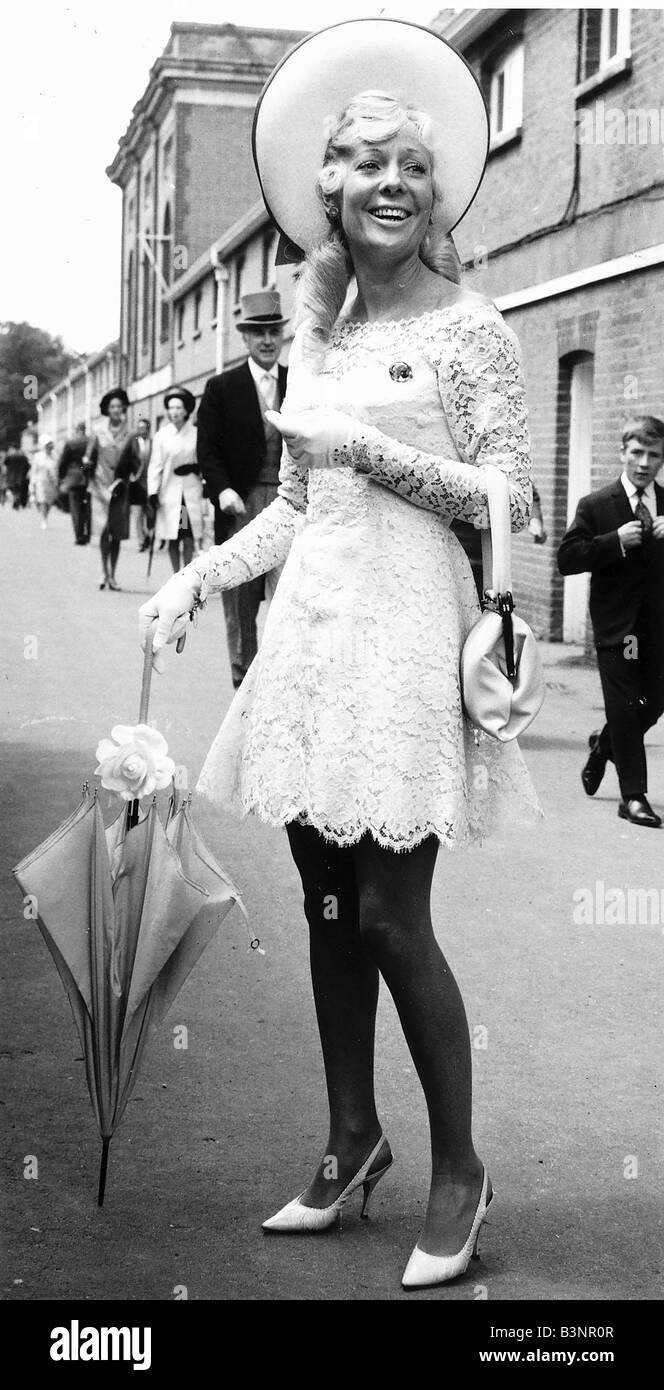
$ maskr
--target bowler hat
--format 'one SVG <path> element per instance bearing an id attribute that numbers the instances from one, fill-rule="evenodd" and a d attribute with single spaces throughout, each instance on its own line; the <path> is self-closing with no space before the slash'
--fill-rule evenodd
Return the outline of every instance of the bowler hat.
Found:
<path id="1" fill-rule="evenodd" d="M 99 405 L 100 415 L 108 416 L 111 401 L 116 398 L 120 400 L 125 411 L 129 406 L 129 398 L 126 392 L 123 388 L 116 387 L 108 391 L 102 398 Z"/>
<path id="2" fill-rule="evenodd" d="M 266 83 L 255 110 L 252 136 L 253 154 L 264 201 L 283 238 L 306 253 L 329 236 L 330 226 L 315 185 L 323 163 L 331 127 L 353 98 L 368 90 L 392 94 L 398 101 L 425 113 L 433 124 L 434 174 L 441 195 L 433 208 L 433 232 L 450 233 L 472 203 L 483 175 L 488 151 L 489 125 L 485 100 L 474 73 L 462 55 L 434 31 L 411 22 L 384 18 L 366 18 L 341 22 L 307 36 L 283 58 Z"/>
<path id="3" fill-rule="evenodd" d="M 259 329 L 265 326 L 279 326 L 288 322 L 288 318 L 282 316 L 280 297 L 280 292 L 269 290 L 245 294 L 240 299 L 242 317 L 235 323 L 238 329 L 249 328 Z"/>
<path id="4" fill-rule="evenodd" d="M 164 395 L 164 408 L 167 409 L 170 401 L 178 398 L 182 403 L 188 415 L 192 414 L 196 408 L 196 401 L 195 397 L 187 388 L 181 387 L 173 387 Z"/>

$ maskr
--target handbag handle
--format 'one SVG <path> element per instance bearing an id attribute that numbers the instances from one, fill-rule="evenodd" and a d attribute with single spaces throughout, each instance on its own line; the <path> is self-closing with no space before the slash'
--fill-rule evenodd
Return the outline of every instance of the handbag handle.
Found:
<path id="1" fill-rule="evenodd" d="M 513 605 L 511 571 L 511 537 L 508 482 L 504 473 L 493 465 L 485 465 L 483 469 L 486 481 L 490 526 L 490 531 L 482 531 L 483 591 L 496 601 L 488 606 L 495 607 L 502 621 L 507 677 L 512 680 L 516 677 L 512 615 Z"/>
<path id="2" fill-rule="evenodd" d="M 496 595 L 511 591 L 511 535 L 509 501 L 509 486 L 505 474 L 493 465 L 484 465 L 482 469 L 486 482 L 490 525 L 490 529 L 482 531 L 482 552 L 483 590 L 490 590 Z"/>

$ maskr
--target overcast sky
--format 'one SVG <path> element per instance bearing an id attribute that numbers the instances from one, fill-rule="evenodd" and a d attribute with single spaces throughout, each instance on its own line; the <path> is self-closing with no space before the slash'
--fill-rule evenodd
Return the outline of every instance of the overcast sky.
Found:
<path id="1" fill-rule="evenodd" d="M 428 24 L 441 7 L 430 0 L 406 0 L 388 5 L 357 0 L 337 0 L 321 8 L 307 0 L 113 0 L 5 0 L 0 15 L 0 171 L 4 205 L 0 265 L 0 320 L 28 321 L 63 337 L 67 345 L 80 352 L 94 351 L 117 336 L 119 329 L 120 190 L 110 183 L 104 172 L 128 123 L 133 106 L 145 88 L 150 67 L 166 44 L 173 20 L 309 29 L 349 18 L 382 14 Z"/>

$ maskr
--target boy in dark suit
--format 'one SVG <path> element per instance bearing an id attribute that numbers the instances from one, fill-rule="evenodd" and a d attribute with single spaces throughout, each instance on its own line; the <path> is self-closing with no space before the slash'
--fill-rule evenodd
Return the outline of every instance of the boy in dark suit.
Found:
<path id="1" fill-rule="evenodd" d="M 287 371 L 278 362 L 286 319 L 282 317 L 279 293 L 265 290 L 241 297 L 242 319 L 236 324 L 246 342 L 248 357 L 243 364 L 211 378 L 206 384 L 197 415 L 197 458 L 215 514 L 215 543 L 219 544 L 247 524 L 276 497 L 282 445 L 280 432 L 265 419 L 265 410 L 279 410 L 285 394 Z M 257 651 L 256 617 L 262 597 L 271 598 L 280 573 L 276 569 L 261 577 L 222 593 L 233 684 L 236 689 L 241 683 Z"/>
<path id="2" fill-rule="evenodd" d="M 580 500 L 574 520 L 563 538 L 558 553 L 559 570 L 565 575 L 591 571 L 590 610 L 606 712 L 606 726 L 589 737 L 590 754 L 581 775 L 586 794 L 593 796 L 603 779 L 607 759 L 616 764 L 622 798 L 617 814 L 635 825 L 659 828 L 662 820 L 652 809 L 646 797 L 647 775 L 644 736 L 664 711 L 664 489 L 654 481 L 664 461 L 664 421 L 652 416 L 640 416 L 629 421 L 623 430 L 621 457 L 623 472 L 614 483 Z"/>

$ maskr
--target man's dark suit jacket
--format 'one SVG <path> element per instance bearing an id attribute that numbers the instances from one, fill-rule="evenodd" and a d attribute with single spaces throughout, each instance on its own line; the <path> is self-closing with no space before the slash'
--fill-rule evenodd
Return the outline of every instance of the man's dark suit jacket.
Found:
<path id="1" fill-rule="evenodd" d="M 264 425 L 255 384 L 249 366 L 245 363 L 213 377 L 207 382 L 197 413 L 197 460 L 205 481 L 208 498 L 213 501 L 215 514 L 215 543 L 222 543 L 230 533 L 233 521 L 218 510 L 218 496 L 226 488 L 233 488 L 245 501 L 264 463 L 266 446 Z M 278 397 L 280 406 L 286 390 L 287 368 L 278 366 Z"/>
<path id="2" fill-rule="evenodd" d="M 129 505 L 136 505 L 145 506 L 147 499 L 147 475 L 152 445 L 152 441 L 148 440 L 150 447 L 146 460 L 142 456 L 139 446 L 139 436 L 134 432 L 130 436 L 123 448 L 116 464 L 115 477 L 129 482 Z"/>
<path id="3" fill-rule="evenodd" d="M 639 614 L 647 595 L 652 637 L 658 646 L 664 647 L 664 540 L 647 539 L 644 545 L 627 550 L 623 557 L 617 532 L 620 525 L 634 520 L 631 504 L 620 479 L 610 485 L 580 499 L 574 520 L 563 538 L 558 551 L 558 563 L 561 574 L 568 575 L 589 571 L 591 575 L 589 605 L 596 647 L 620 645 L 626 636 L 634 634 Z M 664 514 L 664 488 L 655 483 L 658 516 Z"/>
<path id="4" fill-rule="evenodd" d="M 83 460 L 86 455 L 90 442 L 85 436 L 78 434 L 65 441 L 58 465 L 58 475 L 60 482 L 65 484 L 65 490 L 69 490 L 74 487 L 86 488 L 87 480 Z"/>

